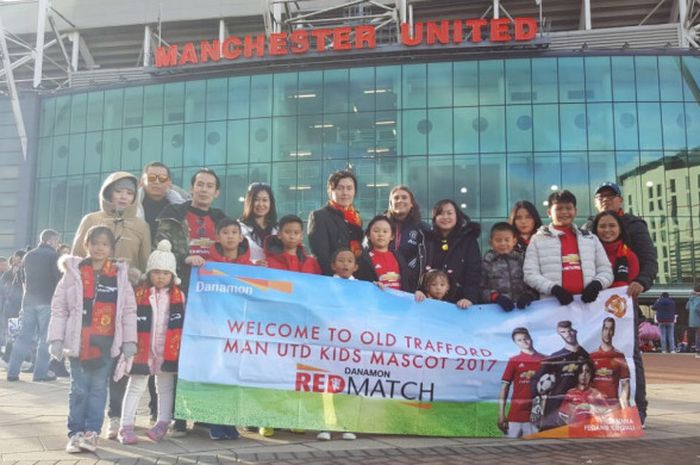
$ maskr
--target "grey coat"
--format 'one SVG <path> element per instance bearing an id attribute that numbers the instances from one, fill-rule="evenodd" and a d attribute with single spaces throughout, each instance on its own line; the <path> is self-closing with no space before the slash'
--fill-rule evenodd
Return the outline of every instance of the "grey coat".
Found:
<path id="1" fill-rule="evenodd" d="M 523 267 L 524 256 L 520 253 L 513 251 L 508 254 L 499 254 L 490 249 L 484 256 L 482 262 L 482 280 L 481 284 L 482 296 L 482 302 L 491 302 L 491 297 L 494 292 L 507 297 L 514 301 L 523 296 L 529 296 L 531 300 L 535 300 L 539 297 L 537 292 L 525 284 L 524 278 Z"/>

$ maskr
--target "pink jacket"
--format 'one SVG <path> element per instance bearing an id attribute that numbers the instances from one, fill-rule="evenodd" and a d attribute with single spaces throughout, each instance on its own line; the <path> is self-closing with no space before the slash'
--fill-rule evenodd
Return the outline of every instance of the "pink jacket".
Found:
<path id="1" fill-rule="evenodd" d="M 170 298 L 169 289 L 166 288 L 158 290 L 152 287 L 149 299 L 153 315 L 151 333 L 151 344 L 149 352 L 149 361 L 148 361 L 150 373 L 156 375 L 162 373 L 161 368 L 164 361 L 164 354 L 168 324 L 170 316 Z M 116 382 L 122 377 L 130 372 L 133 364 L 133 357 L 127 358 L 122 355 L 119 360 L 115 371 L 114 378 Z"/>
<path id="2" fill-rule="evenodd" d="M 58 284 L 53 297 L 51 305 L 52 312 L 48 330 L 47 342 L 62 341 L 65 355 L 69 357 L 78 357 L 80 353 L 80 336 L 82 329 L 83 299 L 83 288 L 79 268 L 79 264 L 84 258 L 73 256 L 67 256 L 59 260 L 59 267 L 64 273 L 63 277 Z M 136 303 L 134 293 L 128 278 L 128 266 L 124 263 L 117 263 L 118 272 L 117 277 L 118 294 L 117 298 L 116 319 L 114 338 L 110 353 L 113 358 L 120 354 L 123 343 L 130 342 L 136 343 L 137 339 L 136 320 Z"/>

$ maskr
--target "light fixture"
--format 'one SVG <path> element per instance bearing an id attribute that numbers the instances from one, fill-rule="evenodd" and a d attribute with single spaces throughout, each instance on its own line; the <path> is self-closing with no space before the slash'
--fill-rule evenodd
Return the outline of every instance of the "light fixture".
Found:
<path id="1" fill-rule="evenodd" d="M 378 148 L 374 149 L 370 148 L 371 149 L 367 149 L 367 153 L 386 153 L 390 151 L 390 149 L 388 148 Z"/>
<path id="2" fill-rule="evenodd" d="M 289 190 L 296 191 L 310 190 L 312 187 L 308 185 L 300 185 L 296 186 L 291 186 L 290 185 Z"/>
<path id="3" fill-rule="evenodd" d="M 467 204 L 465 203 L 461 203 L 460 206 L 460 208 L 465 209 L 467 208 Z"/>
<path id="4" fill-rule="evenodd" d="M 294 94 L 289 97 L 295 99 L 301 99 L 314 98 L 318 95 L 314 93 L 300 93 L 298 94 Z"/>
<path id="5" fill-rule="evenodd" d="M 290 158 L 291 157 L 304 157 L 311 156 L 312 154 L 312 152 L 308 151 L 293 151 L 289 153 Z"/>
<path id="6" fill-rule="evenodd" d="M 244 196 L 243 198 L 242 196 L 238 198 L 239 203 L 240 202 L 244 202 L 245 198 L 244 200 Z"/>
<path id="7" fill-rule="evenodd" d="M 555 184 L 554 184 L 550 186 L 550 190 L 553 191 L 555 191 L 559 189 L 559 187 Z"/>
<path id="8" fill-rule="evenodd" d="M 647 181 L 646 183 L 646 187 L 652 187 L 654 186 L 654 182 L 652 181 Z"/>
<path id="9" fill-rule="evenodd" d="M 334 124 L 326 123 L 322 123 L 324 124 L 316 124 L 312 126 L 309 127 L 312 128 L 319 129 L 324 128 L 333 128 L 334 126 Z"/>
<path id="10" fill-rule="evenodd" d="M 396 121 L 394 120 L 384 120 L 380 121 L 376 121 L 375 124 L 376 125 L 392 125 L 396 124 Z"/>
<path id="11" fill-rule="evenodd" d="M 374 188 L 380 188 L 389 187 L 389 184 L 387 183 L 371 183 L 367 184 L 367 187 Z"/>
<path id="12" fill-rule="evenodd" d="M 365 95 L 366 94 L 377 94 L 384 93 L 388 92 L 388 89 L 384 88 L 380 88 L 376 89 L 368 89 L 363 91 Z"/>
<path id="13" fill-rule="evenodd" d="M 469 191 L 468 190 L 467 187 L 461 187 L 460 189 L 460 193 L 465 194 Z"/>

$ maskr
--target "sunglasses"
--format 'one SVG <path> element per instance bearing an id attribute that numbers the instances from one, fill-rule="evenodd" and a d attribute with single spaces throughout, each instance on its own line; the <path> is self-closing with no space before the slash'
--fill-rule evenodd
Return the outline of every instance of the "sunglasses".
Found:
<path id="1" fill-rule="evenodd" d="M 150 182 L 155 182 L 156 180 L 161 183 L 165 183 L 166 182 L 170 179 L 168 175 L 164 175 L 148 174 L 146 179 Z"/>

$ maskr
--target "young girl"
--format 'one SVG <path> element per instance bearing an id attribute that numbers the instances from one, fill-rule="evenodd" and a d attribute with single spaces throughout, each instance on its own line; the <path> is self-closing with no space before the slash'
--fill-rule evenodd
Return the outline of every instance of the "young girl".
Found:
<path id="1" fill-rule="evenodd" d="M 610 287 L 618 287 L 627 285 L 637 278 L 639 271 L 639 261 L 636 255 L 624 242 L 625 233 L 623 225 L 620 218 L 615 212 L 605 211 L 598 214 L 594 219 L 592 225 L 592 230 L 600 240 L 605 250 L 613 269 L 613 283 Z"/>
<path id="2" fill-rule="evenodd" d="M 542 221 L 536 208 L 531 202 L 523 200 L 516 202 L 511 211 L 508 222 L 516 228 L 517 232 L 517 243 L 514 250 L 518 253 L 524 255 L 531 238 L 542 225 Z"/>
<path id="3" fill-rule="evenodd" d="M 426 298 L 430 298 L 443 301 L 448 300 L 448 295 L 450 291 L 450 283 L 448 275 L 444 271 L 437 269 L 431 269 L 424 274 L 421 289 L 415 292 L 415 300 L 418 302 L 423 302 Z M 468 299 L 459 299 L 456 304 L 461 309 L 466 309 L 469 305 Z"/>
<path id="4" fill-rule="evenodd" d="M 108 387 L 108 379 L 113 370 L 115 358 L 121 353 L 127 356 L 134 356 L 137 347 L 136 314 L 135 296 L 128 280 L 128 268 L 126 264 L 114 262 L 110 258 L 114 251 L 116 237 L 108 227 L 98 225 L 90 228 L 85 235 L 86 258 L 67 256 L 60 261 L 64 274 L 56 289 L 52 302 L 52 313 L 48 329 L 49 350 L 53 357 L 61 360 L 64 355 L 69 357 L 71 381 L 69 396 L 68 441 L 65 452 L 95 451 L 103 421 Z"/>
<path id="5" fill-rule="evenodd" d="M 359 259 L 357 276 L 359 280 L 372 281 L 382 288 L 389 288 L 407 291 L 412 291 L 406 263 L 402 256 L 395 251 L 390 250 L 390 246 L 395 237 L 395 224 L 385 216 L 377 215 L 369 222 L 365 234 L 365 246 Z"/>
<path id="6" fill-rule="evenodd" d="M 147 387 L 149 375 L 155 375 L 158 404 L 158 421 L 146 434 L 153 442 L 159 442 L 166 434 L 172 415 L 174 388 L 183 323 L 185 298 L 178 286 L 180 281 L 176 274 L 176 259 L 169 241 L 163 239 L 147 260 L 146 281 L 136 289 L 138 349 L 134 357 L 121 356 L 115 375 L 116 381 L 128 373 L 129 379 L 123 403 L 121 421 L 118 438 L 122 444 L 134 444 L 138 441 L 134 429 L 136 411 L 141 397 Z"/>

